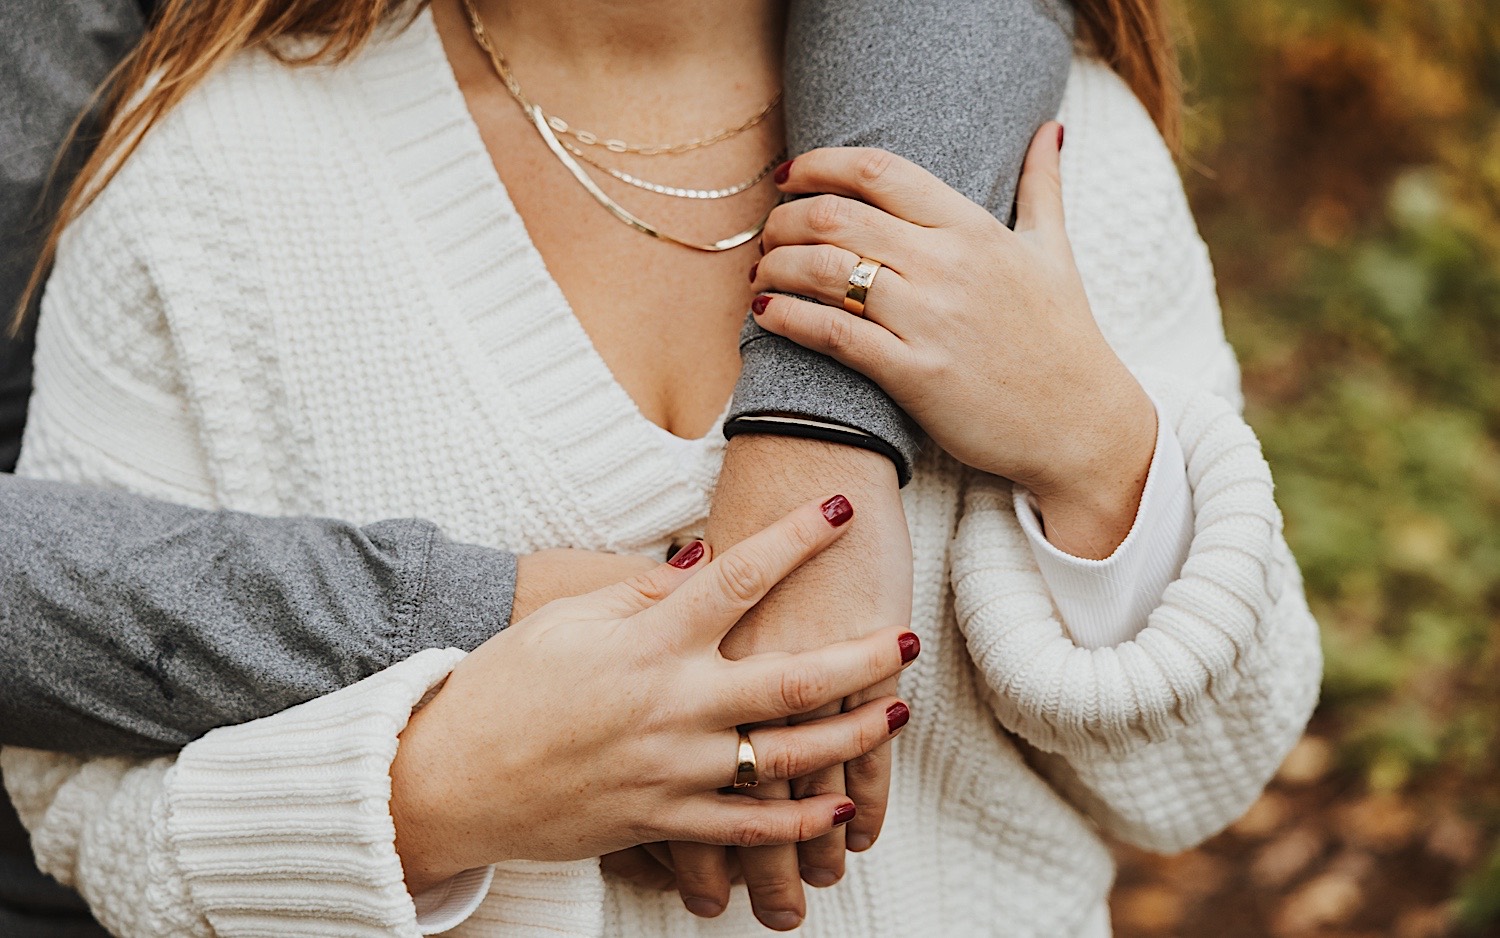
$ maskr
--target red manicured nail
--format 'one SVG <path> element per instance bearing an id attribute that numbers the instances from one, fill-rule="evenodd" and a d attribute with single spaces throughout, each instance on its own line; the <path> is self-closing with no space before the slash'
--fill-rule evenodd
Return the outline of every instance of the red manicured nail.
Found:
<path id="1" fill-rule="evenodd" d="M 688 569 L 694 566 L 704 555 L 704 545 L 702 541 L 694 541 L 674 555 L 667 563 L 680 569 Z"/>
<path id="2" fill-rule="evenodd" d="M 833 821 L 836 826 L 845 824 L 853 820 L 857 812 L 854 803 L 846 803 L 835 809 L 833 816 Z"/>
<path id="3" fill-rule="evenodd" d="M 1063 125 L 1059 125 L 1057 146 L 1059 151 L 1063 149 L 1065 134 L 1065 128 Z"/>
<path id="4" fill-rule="evenodd" d="M 752 284 L 755 281 L 758 268 L 758 262 L 751 267 L 749 274 L 749 280 Z"/>
<path id="5" fill-rule="evenodd" d="M 830 525 L 834 527 L 839 527 L 846 523 L 852 518 L 854 511 L 851 505 L 843 495 L 835 495 L 826 501 L 820 506 L 823 515 Z"/>
<path id="6" fill-rule="evenodd" d="M 892 705 L 887 709 L 886 714 L 889 732 L 894 733 L 909 722 L 910 714 L 908 706 L 904 703 L 899 702 Z"/>
<path id="7" fill-rule="evenodd" d="M 755 315 L 759 315 L 763 314 L 771 301 L 771 297 L 766 295 L 760 295 L 753 300 L 751 306 L 752 311 Z"/>
<path id="8" fill-rule="evenodd" d="M 898 639 L 898 644 L 903 664 L 909 663 L 917 657 L 920 652 L 920 638 L 914 633 L 908 632 L 902 634 Z"/>
<path id="9" fill-rule="evenodd" d="M 784 184 L 788 179 L 794 160 L 788 160 L 776 168 L 773 178 L 776 184 Z"/>

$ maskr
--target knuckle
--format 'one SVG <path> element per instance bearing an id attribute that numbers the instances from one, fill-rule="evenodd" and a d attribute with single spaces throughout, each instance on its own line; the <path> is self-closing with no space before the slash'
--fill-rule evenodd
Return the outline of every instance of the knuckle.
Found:
<path id="1" fill-rule="evenodd" d="M 886 734 L 881 734 L 881 740 L 874 739 L 874 732 L 869 732 L 860 741 L 860 747 L 867 751 L 845 762 L 845 773 L 851 779 L 860 783 L 868 783 L 880 780 L 883 774 L 883 762 L 879 754 L 880 746 Z"/>
<path id="2" fill-rule="evenodd" d="M 764 873 L 752 882 L 752 890 L 761 901 L 756 903 L 757 907 L 763 908 L 772 903 L 779 904 L 787 898 L 795 896 L 800 888 L 800 878 L 778 873 Z"/>
<path id="3" fill-rule="evenodd" d="M 790 525 L 787 536 L 790 543 L 796 550 L 799 555 L 807 554 L 816 551 L 824 542 L 824 530 L 830 530 L 826 523 L 820 522 L 822 530 L 812 522 L 800 518 Z"/>
<path id="4" fill-rule="evenodd" d="M 838 231 L 843 227 L 847 213 L 842 198 L 830 195 L 821 195 L 810 200 L 807 211 L 807 223 L 810 230 L 821 235 L 830 235 Z"/>
<path id="5" fill-rule="evenodd" d="M 669 594 L 666 586 L 654 570 L 648 572 L 638 573 L 626 581 L 626 587 L 641 597 L 644 601 L 654 604 L 661 601 Z"/>
<path id="6" fill-rule="evenodd" d="M 679 863 L 676 868 L 675 875 L 679 882 L 685 887 L 696 890 L 717 890 L 721 881 L 721 877 L 712 867 L 698 863 Z"/>
<path id="7" fill-rule="evenodd" d="M 883 149 L 868 149 L 861 154 L 855 165 L 856 177 L 866 184 L 875 184 L 886 178 L 894 164 L 895 158 L 893 154 Z"/>
<path id="8" fill-rule="evenodd" d="M 843 292 L 840 288 L 846 285 L 849 277 L 849 267 L 846 263 L 847 254 L 841 249 L 828 244 L 817 248 L 812 257 L 812 273 L 815 282 L 824 285 L 833 292 Z"/>
<path id="9" fill-rule="evenodd" d="M 804 813 L 798 816 L 796 824 L 795 839 L 799 843 L 815 839 L 823 833 L 819 826 L 810 814 Z"/>
<path id="10" fill-rule="evenodd" d="M 758 817 L 745 819 L 737 822 L 729 829 L 728 840 L 732 845 L 740 847 L 754 847 L 767 846 L 777 841 L 776 831 L 768 819 Z"/>
<path id="11" fill-rule="evenodd" d="M 768 777 L 775 780 L 788 780 L 797 778 L 805 773 L 803 757 L 792 747 L 788 746 L 781 748 L 773 753 L 768 765 L 769 773 Z"/>
<path id="12" fill-rule="evenodd" d="M 800 714 L 814 709 L 828 694 L 829 681 L 822 672 L 803 669 L 792 669 L 783 674 L 780 686 L 780 701 L 789 714 Z"/>
<path id="13" fill-rule="evenodd" d="M 763 578 L 758 563 L 743 552 L 731 552 L 721 557 L 719 563 L 719 574 L 724 593 L 737 604 L 751 603 L 760 595 Z"/>
<path id="14" fill-rule="evenodd" d="M 827 324 L 825 328 L 825 346 L 831 353 L 849 353 L 853 351 L 856 344 L 856 334 L 850 316 L 841 313 L 827 317 Z"/>
<path id="15" fill-rule="evenodd" d="M 775 243 L 780 244 L 780 234 L 791 217 L 797 202 L 793 201 L 779 204 L 769 212 L 762 234 L 763 242 L 768 245 Z"/>

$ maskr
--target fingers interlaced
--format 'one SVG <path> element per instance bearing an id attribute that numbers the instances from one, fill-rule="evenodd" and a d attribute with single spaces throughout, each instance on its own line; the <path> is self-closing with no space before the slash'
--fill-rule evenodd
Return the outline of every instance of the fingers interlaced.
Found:
<path id="1" fill-rule="evenodd" d="M 717 916 L 726 908 L 730 898 L 730 878 L 727 847 L 716 843 L 673 842 L 669 845 L 673 864 L 676 871 L 677 888 L 686 908 L 696 916 L 711 918 Z"/>
<path id="2" fill-rule="evenodd" d="M 903 628 L 891 627 L 864 637 L 792 655 L 762 654 L 723 664 L 727 679 L 716 679 L 722 690 L 719 696 L 720 717 L 736 724 L 747 724 L 812 712 L 895 676 L 904 666 L 901 637 L 908 634 Z"/>
<path id="3" fill-rule="evenodd" d="M 848 799 L 830 795 L 798 801 L 787 799 L 765 800 L 743 795 L 715 792 L 689 799 L 669 817 L 663 818 L 661 834 L 677 842 L 691 842 L 740 847 L 758 847 L 799 843 L 825 834 L 835 826 L 851 821 L 857 811 Z"/>

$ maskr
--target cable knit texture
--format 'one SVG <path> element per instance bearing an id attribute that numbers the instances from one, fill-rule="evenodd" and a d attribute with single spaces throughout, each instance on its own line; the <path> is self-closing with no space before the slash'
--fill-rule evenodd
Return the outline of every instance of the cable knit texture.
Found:
<path id="1" fill-rule="evenodd" d="M 36 394 L 22 472 L 121 488 L 199 505 L 368 520 L 404 515 L 431 517 L 457 539 L 526 551 L 555 546 L 652 552 L 704 518 L 724 446 L 718 432 L 675 446 L 644 419 L 593 349 L 527 236 L 472 123 L 427 15 L 339 67 L 287 69 L 261 54 L 242 54 L 173 112 L 66 238 L 39 323 Z M 927 452 L 903 494 L 916 554 L 914 621 L 925 652 L 902 681 L 916 718 L 896 743 L 890 817 L 876 850 L 852 857 L 845 883 L 810 895 L 809 936 L 1100 935 L 1113 870 L 1104 835 L 1172 851 L 1220 830 L 1248 806 L 1301 731 L 1315 700 L 1320 664 L 1315 627 L 1281 534 L 1266 464 L 1236 410 L 1239 376 L 1221 329 L 1211 270 L 1169 154 L 1141 106 L 1104 66 L 1077 61 L 1061 116 L 1070 129 L 1063 165 L 1069 227 L 1100 325 L 1129 365 L 1142 374 L 1182 442 L 1193 491 L 1195 535 L 1187 564 L 1136 641 L 1090 652 L 1067 641 L 1011 505 L 1011 487 Z M 428 651 L 348 689 L 255 723 L 214 731 L 169 761 L 89 761 L 7 749 L 2 766 L 45 870 L 80 889 L 110 928 L 125 936 L 414 935 L 417 926 L 393 847 L 388 768 L 408 714 L 460 655 Z M 742 897 L 719 921 L 694 920 L 676 899 L 605 881 L 594 862 L 499 865 L 487 898 L 455 936 L 760 935 Z"/>

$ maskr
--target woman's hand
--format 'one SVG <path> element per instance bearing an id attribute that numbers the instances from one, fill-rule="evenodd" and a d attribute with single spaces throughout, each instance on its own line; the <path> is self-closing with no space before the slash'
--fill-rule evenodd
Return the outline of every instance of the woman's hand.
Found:
<path id="1" fill-rule="evenodd" d="M 717 650 L 725 632 L 781 579 L 844 533 L 847 516 L 826 517 L 818 504 L 808 504 L 713 561 L 693 546 L 649 573 L 581 597 L 556 601 L 486 643 L 464 660 L 403 733 L 392 769 L 392 815 L 408 888 L 415 893 L 464 870 L 509 859 L 561 860 L 597 856 L 645 842 L 681 839 L 736 846 L 787 843 L 819 837 L 852 818 L 854 806 L 842 795 L 769 802 L 719 790 L 735 777 L 738 726 L 806 712 L 892 677 L 905 665 L 900 628 L 796 655 L 766 654 L 729 662 Z M 889 697 L 836 717 L 799 726 L 751 731 L 762 781 L 775 782 L 846 762 L 885 744 L 895 730 L 886 712 L 904 704 Z"/>
<path id="2" fill-rule="evenodd" d="M 705 534 L 717 552 L 745 539 L 834 480 L 860 504 L 858 525 L 838 543 L 800 567 L 743 616 L 719 647 L 732 660 L 768 651 L 804 651 L 910 621 L 912 568 L 910 540 L 894 469 L 888 457 L 862 449 L 798 438 L 746 434 L 729 441 Z M 801 882 L 824 888 L 836 884 L 845 871 L 845 850 L 866 850 L 875 842 L 885 817 L 890 778 L 891 747 L 883 746 L 857 759 L 783 783 L 762 784 L 753 793 L 763 799 L 845 794 L 858 806 L 854 821 L 820 838 L 799 844 L 728 850 L 718 846 L 680 842 L 611 859 L 610 871 L 650 887 L 672 881 L 689 910 L 707 918 L 720 914 L 729 902 L 731 881 L 739 870 L 756 917 L 768 927 L 787 931 L 805 918 L 806 900 Z M 897 693 L 894 677 L 817 711 L 792 717 L 793 724 L 830 716 Z"/>
<path id="3" fill-rule="evenodd" d="M 1106 557 L 1129 532 L 1154 452 L 1156 419 L 1152 402 L 1103 337 L 1093 317 L 1065 232 L 1059 164 L 1063 128 L 1052 122 L 1039 131 L 1029 151 L 1018 194 L 1018 223 L 1014 231 L 916 165 L 881 150 L 849 148 L 813 150 L 777 171 L 778 185 L 789 194 L 825 193 L 785 203 L 772 213 L 763 237 L 764 256 L 751 274 L 756 289 L 809 296 L 819 303 L 779 295 L 758 297 L 754 306 L 761 326 L 838 360 L 875 380 L 946 450 L 966 465 L 1021 483 L 1037 497 L 1050 541 L 1080 556 Z M 843 310 L 850 274 L 861 256 L 884 264 L 869 288 L 862 317 Z"/>

